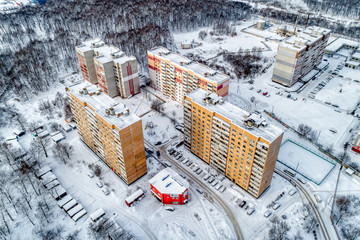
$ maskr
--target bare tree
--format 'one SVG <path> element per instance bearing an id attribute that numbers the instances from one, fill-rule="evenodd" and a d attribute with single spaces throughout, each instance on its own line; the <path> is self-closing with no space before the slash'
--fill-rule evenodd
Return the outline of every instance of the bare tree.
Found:
<path id="1" fill-rule="evenodd" d="M 36 159 L 40 156 L 42 152 L 45 156 L 46 157 L 48 157 L 48 152 L 47 147 L 49 144 L 50 140 L 47 138 L 42 138 L 36 137 L 38 138 L 34 138 L 32 142 L 29 150 L 30 154 Z"/>
<path id="2" fill-rule="evenodd" d="M 284 221 L 285 220 L 280 219 L 277 215 L 270 220 L 272 224 L 268 234 L 269 240 L 285 240 L 289 239 L 288 233 L 290 229 L 289 225 Z"/>
<path id="3" fill-rule="evenodd" d="M 157 99 L 153 101 L 152 101 L 151 105 L 151 109 L 152 109 L 159 113 L 163 113 L 164 111 L 164 109 L 162 101 L 161 101 Z"/>
<path id="4" fill-rule="evenodd" d="M 350 202 L 351 204 L 349 197 L 345 196 L 341 196 L 337 198 L 335 203 L 337 208 L 337 212 L 334 213 L 334 214 L 336 218 L 336 226 L 342 218 L 351 214 L 350 207 Z"/>
<path id="5" fill-rule="evenodd" d="M 73 147 L 67 143 L 57 143 L 53 146 L 52 151 L 55 157 L 61 159 L 64 163 L 65 164 L 67 163 L 66 160 L 69 160 L 73 152 Z"/>
<path id="6" fill-rule="evenodd" d="M 345 226 L 341 229 L 342 236 L 343 234 L 344 239 L 348 240 L 352 240 L 359 239 L 360 231 L 360 227 L 356 224 L 357 225 L 351 224 L 349 224 Z"/>
<path id="7" fill-rule="evenodd" d="M 207 36 L 207 32 L 203 30 L 199 32 L 198 37 L 199 39 L 204 40 Z"/>

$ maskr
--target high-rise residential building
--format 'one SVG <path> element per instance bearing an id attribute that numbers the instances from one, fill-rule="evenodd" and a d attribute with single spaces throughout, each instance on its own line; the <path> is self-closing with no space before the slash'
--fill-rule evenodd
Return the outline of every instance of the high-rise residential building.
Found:
<path id="1" fill-rule="evenodd" d="M 296 35 L 290 37 L 281 43 L 279 45 L 276 58 L 272 80 L 273 81 L 289 87 L 291 86 L 301 78 L 311 71 L 314 67 L 321 63 L 325 48 L 327 44 L 331 31 L 328 29 L 317 27 L 309 27 Z"/>
<path id="2" fill-rule="evenodd" d="M 142 176 L 147 173 L 143 133 L 141 119 L 135 115 L 130 113 L 129 109 L 123 104 L 114 100 L 103 93 L 101 89 L 96 85 L 89 84 L 85 81 L 82 81 L 66 88 L 67 95 L 76 123 L 79 136 L 82 141 L 98 156 L 126 183 L 130 184 Z"/>
<path id="3" fill-rule="evenodd" d="M 99 39 L 95 39 L 84 41 L 81 45 L 76 46 L 76 50 L 81 71 L 84 79 L 94 84 L 99 84 L 102 90 L 111 97 L 119 96 L 126 98 L 140 92 L 138 72 L 138 66 L 136 58 L 133 56 L 127 56 L 119 49 L 113 46 L 109 46 Z"/>
<path id="4" fill-rule="evenodd" d="M 213 93 L 208 92 L 201 89 L 197 89 L 186 96 L 184 100 L 184 144 L 187 149 L 225 176 L 255 197 L 258 198 L 267 188 L 270 185 L 283 135 L 283 131 L 279 128 L 275 126 L 267 124 L 265 119 L 258 113 L 250 113 L 231 104 L 225 101 L 220 97 Z"/>
<path id="5" fill-rule="evenodd" d="M 228 95 L 230 77 L 226 75 L 197 62 L 191 60 L 183 56 L 173 52 L 171 52 L 165 48 L 161 47 L 157 47 L 148 51 L 148 57 L 149 73 L 151 82 L 151 86 L 157 90 L 161 91 L 164 95 L 169 96 L 174 100 L 179 102 L 183 102 L 184 96 L 194 90 L 200 88 L 215 93 L 220 96 L 224 97 Z"/>

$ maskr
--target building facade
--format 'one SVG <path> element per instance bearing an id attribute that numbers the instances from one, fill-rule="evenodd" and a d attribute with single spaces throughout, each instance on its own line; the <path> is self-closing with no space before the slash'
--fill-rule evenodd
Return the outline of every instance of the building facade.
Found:
<path id="1" fill-rule="evenodd" d="M 184 179 L 180 175 L 170 168 L 165 168 L 156 175 L 151 179 L 149 181 L 152 195 L 164 204 L 172 204 L 181 205 L 185 204 L 188 200 L 188 193 L 189 183 Z"/>
<path id="2" fill-rule="evenodd" d="M 76 50 L 81 71 L 84 79 L 94 84 L 99 84 L 104 93 L 105 93 L 111 97 L 120 96 L 124 98 L 134 95 L 140 92 L 138 70 L 138 66 L 136 58 L 132 56 L 127 56 L 119 49 L 113 46 L 109 46 L 99 39 L 95 39 L 84 41 L 81 45 L 76 46 Z"/>
<path id="3" fill-rule="evenodd" d="M 281 129 L 271 125 L 267 125 L 265 119 L 258 114 L 254 113 L 249 113 L 225 101 L 220 97 L 213 93 L 207 92 L 201 89 L 197 89 L 185 97 L 184 104 L 184 143 L 185 147 L 198 157 L 245 190 L 253 196 L 257 198 L 267 189 L 271 182 L 283 134 Z"/>
<path id="4" fill-rule="evenodd" d="M 220 96 L 224 97 L 228 95 L 230 77 L 226 75 L 197 62 L 193 61 L 176 53 L 171 52 L 165 48 L 161 47 L 157 47 L 148 51 L 148 57 L 149 73 L 151 82 L 151 86 L 157 90 L 161 91 L 164 95 L 169 96 L 174 100 L 179 102 L 183 102 L 184 96 L 194 90 L 200 88 L 215 93 Z"/>
<path id="5" fill-rule="evenodd" d="M 97 85 L 91 85 L 84 80 L 66 88 L 67 96 L 69 100 L 72 112 L 77 126 L 77 130 L 81 140 L 98 156 L 126 183 L 130 184 L 142 176 L 147 173 L 144 143 L 141 119 L 135 115 L 130 113 L 128 108 L 124 105 L 120 103 L 116 103 L 113 99 L 103 93 Z"/>
<path id="6" fill-rule="evenodd" d="M 295 83 L 302 77 L 309 73 L 313 68 L 321 63 L 326 45 L 330 36 L 330 30 L 317 27 L 309 27 L 296 35 L 290 37 L 283 42 L 279 44 L 272 79 L 273 81 L 288 87 L 292 86 Z"/>

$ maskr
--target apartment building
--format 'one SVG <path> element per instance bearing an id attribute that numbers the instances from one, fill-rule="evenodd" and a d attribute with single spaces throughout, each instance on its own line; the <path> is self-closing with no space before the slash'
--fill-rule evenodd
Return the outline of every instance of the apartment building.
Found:
<path id="1" fill-rule="evenodd" d="M 125 183 L 130 184 L 142 176 L 147 173 L 144 143 L 141 119 L 135 115 L 130 113 L 129 109 L 123 104 L 114 100 L 102 92 L 102 89 L 97 85 L 93 85 L 85 81 L 82 81 L 66 88 L 67 94 L 76 123 L 79 136 L 82 141 L 114 171 Z"/>
<path id="2" fill-rule="evenodd" d="M 184 144 L 186 148 L 205 162 L 255 197 L 258 198 L 267 188 L 270 185 L 283 135 L 283 131 L 279 128 L 272 125 L 268 125 L 263 117 L 257 113 L 250 113 L 227 102 L 222 98 L 213 93 L 208 92 L 201 89 L 197 89 L 186 96 L 184 102 Z"/>
<path id="3" fill-rule="evenodd" d="M 76 50 L 81 71 L 84 79 L 94 84 L 99 84 L 104 93 L 105 93 L 111 97 L 120 96 L 124 98 L 134 95 L 140 92 L 138 72 L 138 66 L 136 58 L 133 56 L 127 56 L 119 49 L 113 46 L 109 46 L 99 39 L 85 40 L 81 45 L 76 46 Z"/>
<path id="4" fill-rule="evenodd" d="M 228 95 L 230 77 L 206 66 L 197 62 L 191 60 L 183 56 L 173 52 L 171 52 L 165 48 L 161 47 L 157 47 L 148 51 L 148 55 L 149 73 L 151 82 L 151 86 L 157 90 L 161 91 L 164 95 L 169 96 L 174 100 L 179 102 L 183 102 L 184 96 L 194 90 L 200 88 L 215 93 L 220 96 L 224 97 Z"/>
<path id="5" fill-rule="evenodd" d="M 273 81 L 288 87 L 291 86 L 308 73 L 316 66 L 320 64 L 322 60 L 325 48 L 327 44 L 331 31 L 325 28 L 315 27 L 311 26 L 296 35 L 287 38 L 286 40 L 279 44 L 272 80 Z"/>

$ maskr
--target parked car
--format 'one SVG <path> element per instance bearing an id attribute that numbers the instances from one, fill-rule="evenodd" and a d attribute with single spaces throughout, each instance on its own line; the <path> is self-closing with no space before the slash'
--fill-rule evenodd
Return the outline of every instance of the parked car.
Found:
<path id="1" fill-rule="evenodd" d="M 102 191 L 105 195 L 109 195 L 110 192 L 109 191 L 107 188 L 103 188 Z"/>
<path id="2" fill-rule="evenodd" d="M 269 210 L 265 212 L 264 215 L 265 218 L 267 218 L 273 213 Z"/>
<path id="3" fill-rule="evenodd" d="M 196 188 L 196 191 L 200 193 L 201 194 L 203 194 L 203 190 L 202 190 L 198 188 Z"/>
<path id="4" fill-rule="evenodd" d="M 93 178 L 94 176 L 95 175 L 91 172 L 88 172 L 87 175 L 89 178 Z"/>
<path id="5" fill-rule="evenodd" d="M 263 94 L 265 97 L 268 93 L 269 92 L 263 92 Z"/>
<path id="6" fill-rule="evenodd" d="M 306 184 L 306 182 L 303 178 L 299 177 L 296 179 L 302 183 L 302 184 Z"/>
<path id="7" fill-rule="evenodd" d="M 175 209 L 173 206 L 169 206 L 165 207 L 165 210 L 173 212 Z"/>
<path id="8" fill-rule="evenodd" d="M 96 185 L 100 188 L 104 187 L 102 186 L 104 185 L 100 182 L 96 182 Z"/>
<path id="9" fill-rule="evenodd" d="M 266 97 L 270 97 L 270 94 L 267 94 Z"/>
<path id="10" fill-rule="evenodd" d="M 163 142 L 159 141 L 155 143 L 155 146 L 161 145 L 162 143 Z"/>
<path id="11" fill-rule="evenodd" d="M 255 212 L 255 208 L 249 208 L 247 211 L 248 216 L 249 215 L 251 215 Z"/>
<path id="12" fill-rule="evenodd" d="M 321 197 L 319 195 L 315 194 L 314 196 L 315 200 L 319 203 L 323 202 L 322 201 Z"/>
<path id="13" fill-rule="evenodd" d="M 256 93 L 260 93 L 261 91 L 261 89 L 260 89 L 256 91 L 258 92 Z"/>
<path id="14" fill-rule="evenodd" d="M 201 169 L 199 169 L 197 172 L 198 176 L 199 175 L 204 171 Z"/>
<path id="15" fill-rule="evenodd" d="M 251 86 L 249 89 L 249 90 L 253 90 L 255 88 Z"/>
<path id="16" fill-rule="evenodd" d="M 280 206 L 280 204 L 276 203 L 275 203 L 272 208 L 275 210 L 277 210 Z"/>
<path id="17" fill-rule="evenodd" d="M 289 191 L 289 195 L 292 196 L 298 191 L 295 189 L 293 189 Z"/>
<path id="18" fill-rule="evenodd" d="M 207 175 L 203 178 L 206 182 L 210 177 L 211 175 Z"/>
<path id="19" fill-rule="evenodd" d="M 240 202 L 239 207 L 242 208 L 246 205 L 246 200 L 245 202 L 244 200 Z"/>

